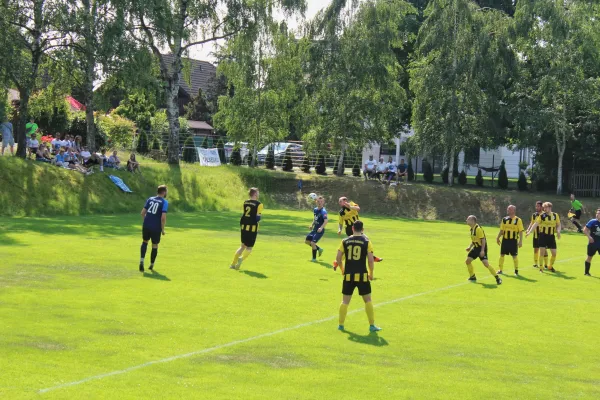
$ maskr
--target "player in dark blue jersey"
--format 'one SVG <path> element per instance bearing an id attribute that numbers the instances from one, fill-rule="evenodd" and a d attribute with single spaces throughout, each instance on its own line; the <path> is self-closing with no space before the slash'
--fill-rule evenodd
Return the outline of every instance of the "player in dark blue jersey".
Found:
<path id="1" fill-rule="evenodd" d="M 319 196 L 316 201 L 318 206 L 314 208 L 314 218 L 313 223 L 310 228 L 311 232 L 306 236 L 305 243 L 312 247 L 312 262 L 316 262 L 317 251 L 320 257 L 324 250 L 317 245 L 317 243 L 325 233 L 325 228 L 328 222 L 328 218 L 326 209 L 324 207 L 325 199 L 321 196 Z"/>
<path id="2" fill-rule="evenodd" d="M 161 239 L 161 235 L 165 234 L 166 215 L 168 210 L 168 203 L 166 199 L 167 195 L 167 189 L 166 185 L 160 185 L 157 190 L 157 196 L 151 197 L 147 200 L 144 207 L 141 212 L 143 220 L 143 228 L 142 232 L 143 242 L 141 246 L 141 257 L 139 267 L 139 272 L 144 272 L 144 260 L 148 245 L 148 241 L 152 240 L 151 263 L 149 269 L 153 270 L 154 264 L 157 256 L 158 248 Z"/>
<path id="3" fill-rule="evenodd" d="M 596 253 L 600 254 L 600 208 L 596 210 L 596 218 L 589 221 L 586 225 L 583 231 L 588 238 L 587 258 L 585 264 L 585 276 L 591 276 L 590 272 L 591 264 L 592 259 Z"/>

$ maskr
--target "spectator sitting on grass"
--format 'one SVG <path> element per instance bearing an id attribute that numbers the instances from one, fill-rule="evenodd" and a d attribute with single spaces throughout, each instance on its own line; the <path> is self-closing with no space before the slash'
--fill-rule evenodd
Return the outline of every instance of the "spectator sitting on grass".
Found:
<path id="1" fill-rule="evenodd" d="M 82 137 L 79 135 L 78 134 L 75 138 L 74 143 L 74 147 L 76 152 L 80 154 L 83 151 L 84 147 L 82 143 Z"/>
<path id="2" fill-rule="evenodd" d="M 39 143 L 36 138 L 36 134 L 31 134 L 30 138 L 27 142 L 27 146 L 29 153 L 30 158 L 35 156 L 37 152 L 39 147 Z"/>
<path id="3" fill-rule="evenodd" d="M 58 133 L 57 135 L 51 142 L 52 147 L 54 152 L 57 154 L 62 146 L 62 142 Z"/>
<path id="4" fill-rule="evenodd" d="M 65 161 L 65 149 L 61 147 L 59 151 L 52 162 L 55 165 L 59 167 L 68 167 L 68 162 Z"/>
<path id="5" fill-rule="evenodd" d="M 392 179 L 396 176 L 396 166 L 393 160 L 392 156 L 389 156 L 388 162 L 386 168 L 386 177 L 388 184 L 390 183 Z"/>
<path id="6" fill-rule="evenodd" d="M 127 170 L 130 172 L 135 173 L 136 171 L 141 173 L 139 166 L 139 164 L 136 160 L 135 153 L 131 153 L 129 160 L 127 162 Z"/>
<path id="7" fill-rule="evenodd" d="M 100 171 L 103 172 L 104 163 L 104 159 L 102 157 L 95 153 L 90 153 L 87 147 L 83 147 L 83 152 L 82 150 L 81 155 L 83 162 L 83 164 L 87 167 L 89 167 L 93 165 L 99 165 L 100 167 Z"/>
<path id="8" fill-rule="evenodd" d="M 84 174 L 88 175 L 94 172 L 92 171 L 87 169 L 79 163 L 79 161 L 76 154 L 74 153 L 72 149 L 68 149 L 65 155 L 65 161 L 68 165 L 67 166 L 68 169 L 76 170 Z"/>
<path id="9" fill-rule="evenodd" d="M 42 142 L 41 147 L 43 147 L 43 157 L 51 161 L 52 159 L 52 155 L 50 149 L 51 146 L 47 143 L 43 143 Z"/>
<path id="10" fill-rule="evenodd" d="M 120 169 L 120 160 L 118 157 L 116 149 L 111 156 L 109 158 L 108 162 L 112 168 Z"/>
<path id="11" fill-rule="evenodd" d="M 405 176 L 408 177 L 408 171 L 407 173 L 408 167 L 408 165 L 406 164 L 404 159 L 401 159 L 400 163 L 398 164 L 397 177 L 400 178 Z"/>
<path id="12" fill-rule="evenodd" d="M 45 145 L 43 142 L 37 149 L 35 153 L 35 159 L 36 161 L 47 162 L 51 162 L 51 158 L 46 158 L 45 155 Z"/>

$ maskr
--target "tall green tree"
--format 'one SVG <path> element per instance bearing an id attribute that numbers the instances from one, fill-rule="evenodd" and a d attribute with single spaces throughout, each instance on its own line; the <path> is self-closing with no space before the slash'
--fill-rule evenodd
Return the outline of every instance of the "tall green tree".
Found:
<path id="1" fill-rule="evenodd" d="M 61 19 L 68 13 L 65 4 L 62 0 L 4 0 L 0 5 L 0 47 L 2 51 L 2 57 L 0 57 L 0 68 L 3 74 L 20 93 L 19 114 L 19 122 L 16 128 L 18 148 L 17 155 L 26 158 L 26 147 L 25 126 L 29 118 L 29 102 L 32 94 L 41 86 L 40 77 L 40 69 L 45 57 L 65 39 L 65 35 L 58 31 Z"/>
<path id="2" fill-rule="evenodd" d="M 535 142 L 544 137 L 545 132 L 551 134 L 555 142 L 557 153 L 556 191 L 560 194 L 563 190 L 563 160 L 568 141 L 573 137 L 576 125 L 581 118 L 597 111 L 600 88 L 599 72 L 600 58 L 599 36 L 600 28 L 599 3 L 582 0 L 557 1 L 551 0 L 519 0 L 515 14 L 515 44 L 521 56 L 521 76 L 515 92 L 515 113 L 518 117 L 517 122 L 525 135 L 520 138 L 527 143 Z"/>
<path id="3" fill-rule="evenodd" d="M 151 1 L 129 0 L 130 33 L 141 44 L 151 50 L 159 62 L 161 79 L 163 83 L 170 134 L 168 145 L 168 162 L 176 165 L 179 161 L 179 121 L 178 95 L 184 68 L 184 57 L 192 47 L 231 37 L 246 30 L 270 21 L 275 11 L 280 9 L 287 13 L 297 10 L 303 11 L 305 7 L 304 0 L 240 0 L 233 3 L 227 0 L 216 0 L 207 2 L 203 0 L 155 0 Z M 169 49 L 170 57 L 163 57 L 160 49 Z"/>
<path id="4" fill-rule="evenodd" d="M 514 57 L 508 42 L 509 21 L 505 14 L 495 10 L 479 8 L 475 3 L 467 0 L 431 0 L 426 11 L 426 18 L 419 32 L 416 55 L 411 71 L 411 88 L 415 95 L 413 106 L 412 124 L 415 130 L 415 144 L 421 152 L 430 152 L 432 148 L 445 152 L 444 158 L 448 161 L 449 177 L 448 184 L 453 185 L 455 155 L 463 149 L 475 145 L 491 147 L 496 137 L 506 136 L 506 127 L 496 124 L 498 113 L 505 109 L 502 99 L 506 97 L 507 86 L 516 68 Z"/>

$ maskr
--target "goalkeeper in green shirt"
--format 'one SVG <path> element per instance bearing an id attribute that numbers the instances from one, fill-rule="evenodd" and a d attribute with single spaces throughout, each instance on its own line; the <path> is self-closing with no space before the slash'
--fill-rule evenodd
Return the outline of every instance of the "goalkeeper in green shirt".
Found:
<path id="1" fill-rule="evenodd" d="M 579 233 L 582 233 L 583 231 L 582 227 L 579 221 L 584 210 L 583 204 L 578 200 L 575 199 L 575 195 L 571 193 L 570 198 L 572 207 L 568 215 L 568 216 L 571 221 L 577 228 Z"/>

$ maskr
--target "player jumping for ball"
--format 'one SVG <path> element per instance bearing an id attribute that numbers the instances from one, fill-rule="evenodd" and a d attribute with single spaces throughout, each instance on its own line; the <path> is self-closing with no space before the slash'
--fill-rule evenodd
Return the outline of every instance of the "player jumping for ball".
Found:
<path id="1" fill-rule="evenodd" d="M 319 196 L 316 201 L 318 206 L 313 209 L 314 215 L 313 223 L 310 228 L 311 232 L 306 236 L 305 243 L 311 247 L 312 251 L 312 262 L 317 262 L 317 252 L 320 258 L 324 250 L 317 245 L 318 242 L 325 233 L 325 228 L 328 222 L 328 217 L 326 209 L 324 207 L 325 201 L 323 197 Z"/>

